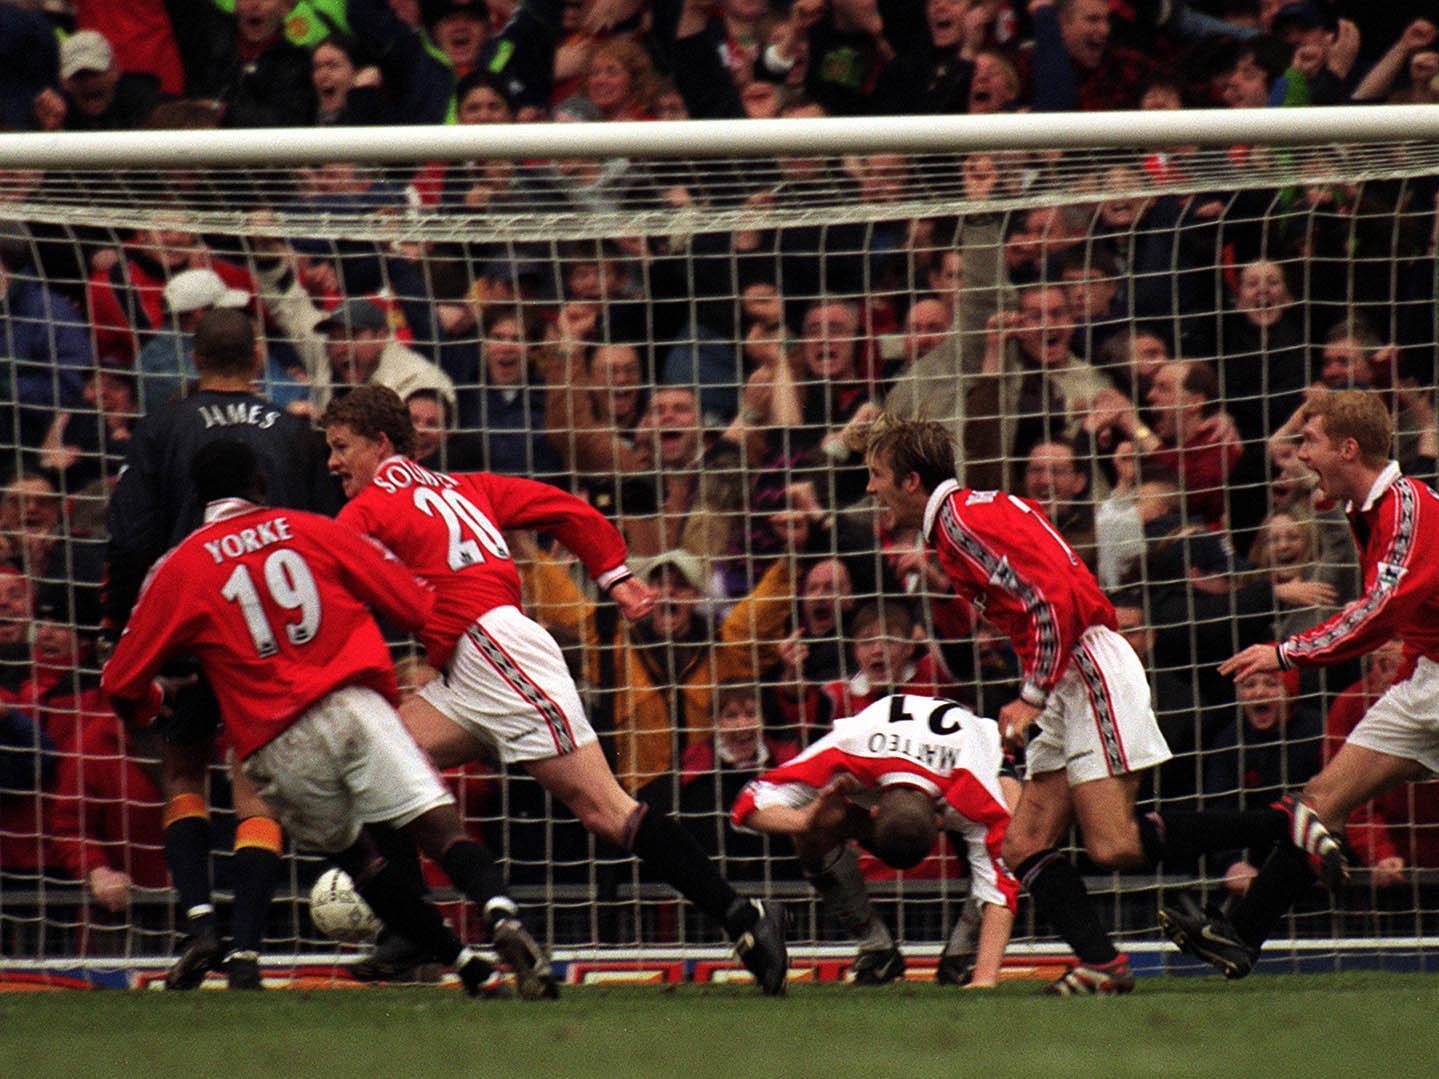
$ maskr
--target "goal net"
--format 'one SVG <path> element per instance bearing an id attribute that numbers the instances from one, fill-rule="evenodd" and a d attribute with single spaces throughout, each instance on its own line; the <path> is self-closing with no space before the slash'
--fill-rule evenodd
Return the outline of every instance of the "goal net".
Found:
<path id="1" fill-rule="evenodd" d="M 97 635 L 110 494 L 145 419 L 194 381 L 191 333 L 198 314 L 218 304 L 252 312 L 266 348 L 260 390 L 276 404 L 313 416 L 353 382 L 383 381 L 409 400 L 426 464 L 531 476 L 583 495 L 619 526 L 660 603 L 643 624 L 627 626 L 566 551 L 543 534 L 511 534 L 529 610 L 560 642 L 622 785 L 691 830 L 740 890 L 788 903 L 798 955 L 846 961 L 855 945 L 817 905 L 787 842 L 735 831 L 727 811 L 744 783 L 891 689 L 951 695 L 992 717 L 1018 688 L 1013 650 L 928 562 L 916 535 L 887 528 L 866 495 L 861 430 L 880 411 L 942 421 L 959 442 L 962 483 L 1032 497 L 1101 581 L 1151 676 L 1156 711 L 1175 758 L 1143 781 L 1140 804 L 1179 810 L 1262 806 L 1311 776 L 1401 665 L 1397 642 L 1356 663 L 1230 684 L 1215 667 L 1239 648 L 1313 626 L 1359 594 L 1356 552 L 1341 510 L 1318 501 L 1297 452 L 1295 414 L 1311 385 L 1372 387 L 1392 407 L 1402 468 L 1431 482 L 1435 469 L 1436 125 L 1421 107 L 1356 110 L 1083 117 L 575 125 L 536 128 L 0 137 L 0 265 L 7 368 L 0 437 L 6 468 L 0 536 L 0 971 L 163 964 L 184 929 L 164 872 L 156 751 L 123 730 L 98 693 Z M 630 859 L 597 842 L 520 770 L 479 762 L 451 776 L 468 825 L 494 848 L 540 936 L 574 962 L 721 959 L 723 937 Z M 1418 783 L 1361 810 L 1347 832 L 1355 874 L 1340 895 L 1307 894 L 1276 939 L 1275 955 L 1327 968 L 1375 951 L 1426 961 L 1439 912 L 1439 796 Z M 1156 908 L 1184 887 L 1218 902 L 1242 888 L 1263 850 L 1115 874 L 1092 866 L 1070 841 L 1105 920 L 1129 947 L 1159 963 Z M 867 856 L 862 863 L 880 912 L 911 956 L 935 956 L 969 893 L 965 851 L 944 845 L 916 870 L 898 875 Z M 337 949 L 310 926 L 304 898 L 322 863 L 288 851 L 265 950 L 295 963 L 328 962 Z M 227 770 L 221 749 L 211 770 L 213 873 L 222 919 L 233 887 Z M 1024 904 L 1014 935 L 1017 954 L 1063 951 Z M 403 684 L 432 678 L 410 641 L 393 640 Z M 457 904 L 448 910 L 467 937 L 480 928 Z"/>

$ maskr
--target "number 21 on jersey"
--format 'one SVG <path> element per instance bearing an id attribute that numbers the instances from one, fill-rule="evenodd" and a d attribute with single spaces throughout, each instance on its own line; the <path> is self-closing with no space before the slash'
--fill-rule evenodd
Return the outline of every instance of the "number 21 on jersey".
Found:
<path id="1" fill-rule="evenodd" d="M 496 558 L 507 559 L 511 556 L 499 530 L 463 495 L 453 489 L 437 490 L 421 486 L 413 491 L 414 505 L 428 516 L 441 518 L 448 530 L 449 538 L 447 559 L 449 568 L 455 571 L 486 561 L 481 546 Z"/>

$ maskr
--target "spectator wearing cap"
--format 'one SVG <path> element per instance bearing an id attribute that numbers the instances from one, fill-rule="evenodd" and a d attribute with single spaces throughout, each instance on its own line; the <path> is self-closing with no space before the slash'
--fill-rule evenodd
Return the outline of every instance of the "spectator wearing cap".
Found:
<path id="1" fill-rule="evenodd" d="M 29 235 L 22 227 L 11 226 L 8 234 L 0 237 L 0 341 L 5 342 L 0 363 L 0 385 L 11 386 L 17 408 L 0 409 L 0 436 L 6 444 L 39 445 L 49 427 L 54 409 L 80 405 L 85 375 L 94 360 L 85 321 L 71 302 L 47 287 L 32 269 Z"/>
<path id="2" fill-rule="evenodd" d="M 284 0 L 236 0 L 232 14 L 209 2 L 170 5 L 170 14 L 185 71 L 186 96 L 213 98 L 224 110 L 223 125 L 232 129 L 308 125 L 315 121 L 316 103 L 309 52 L 285 39 L 283 23 L 291 5 Z"/>
<path id="3" fill-rule="evenodd" d="M 596 624 L 594 605 L 569 578 L 570 596 L 554 596 L 556 604 L 571 604 L 584 611 L 579 624 L 591 685 L 611 687 L 599 703 L 599 730 L 612 721 L 615 775 L 630 792 L 677 768 L 686 749 L 710 739 L 717 725 L 716 687 L 730 680 L 753 681 L 758 671 L 777 661 L 779 643 L 785 633 L 793 587 L 793 559 L 778 558 L 747 597 L 743 598 L 716 627 L 704 613 L 709 588 L 704 561 L 687 550 L 673 549 L 633 563 L 636 575 L 657 590 L 653 610 L 638 623 L 622 622 L 602 639 Z"/>
<path id="4" fill-rule="evenodd" d="M 1288 67 L 1272 89 L 1269 104 L 1274 105 L 1330 105 L 1347 103 L 1351 73 L 1361 45 L 1361 35 L 1356 25 L 1348 19 L 1335 19 L 1320 10 L 1318 5 L 1307 1 L 1285 4 L 1275 13 L 1270 25 L 1270 32 L 1293 51 Z"/>
<path id="5" fill-rule="evenodd" d="M 564 198 L 544 179 L 532 164 L 498 159 L 484 159 L 465 162 L 432 162 L 422 169 L 412 184 L 423 202 L 430 203 L 437 200 L 443 205 L 470 212 L 483 211 L 498 213 L 535 210 L 544 205 L 560 207 Z M 476 70 L 459 80 L 455 93 L 457 122 L 461 124 L 507 124 L 516 121 L 516 114 L 509 96 L 509 84 L 485 70 Z M 496 249 L 499 245 L 471 244 L 474 249 Z"/>
<path id="6" fill-rule="evenodd" d="M 47 87 L 35 100 L 35 116 L 42 130 L 96 131 L 141 129 L 162 97 L 158 81 L 153 75 L 135 72 L 122 72 L 109 41 L 99 30 L 81 30 L 69 36 L 60 46 L 59 59 L 60 91 Z"/>
<path id="7" fill-rule="evenodd" d="M 282 296 L 264 295 L 268 311 L 282 331 L 295 343 L 309 382 L 308 405 L 316 415 L 324 409 L 337 389 L 372 382 L 392 388 L 402 399 L 419 389 L 432 389 L 442 394 L 451 410 L 458 407 L 453 383 L 442 369 L 393 337 L 389 312 L 376 301 L 363 297 L 349 297 L 327 313 L 317 308 L 297 280 Z"/>
<path id="8" fill-rule="evenodd" d="M 17 469 L 8 481 L 0 498 L 0 560 L 14 565 L 34 579 L 42 578 L 45 574 L 49 556 L 55 545 L 59 525 L 62 519 L 63 507 L 54 485 L 46 475 Z"/>
<path id="9" fill-rule="evenodd" d="M 197 375 L 193 359 L 193 332 L 202 316 L 215 307 L 243 309 L 249 305 L 252 295 L 246 290 L 229 287 L 213 269 L 197 268 L 179 272 L 165 286 L 162 293 L 165 311 L 173 328 L 157 333 L 142 349 L 137 362 L 139 381 L 139 403 L 142 411 L 148 411 L 183 392 L 187 383 Z"/>
<path id="10" fill-rule="evenodd" d="M 130 367 L 143 346 L 165 326 L 163 292 L 169 280 L 187 269 L 206 267 L 218 274 L 228 287 L 255 293 L 254 282 L 245 267 L 215 256 L 202 238 L 190 230 L 184 215 L 167 211 L 158 215 L 150 227 L 136 229 L 114 258 L 99 263 L 88 280 L 86 297 L 94 331 L 96 359 L 105 362 Z"/>
<path id="11" fill-rule="evenodd" d="M 98 589 L 93 584 L 76 586 L 54 580 L 36 588 L 26 677 L 12 690 L 0 695 L 5 705 L 28 714 L 35 721 L 60 753 L 72 753 L 79 739 L 81 729 L 88 717 L 110 713 L 109 705 L 101 693 L 94 650 L 99 621 Z"/>

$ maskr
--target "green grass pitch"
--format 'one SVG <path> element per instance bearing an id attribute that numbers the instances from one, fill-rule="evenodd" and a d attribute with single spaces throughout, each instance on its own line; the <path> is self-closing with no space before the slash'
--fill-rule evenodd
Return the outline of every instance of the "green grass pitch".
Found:
<path id="1" fill-rule="evenodd" d="M 1431 975 L 1360 973 L 1309 976 L 1263 975 L 1230 985 L 1217 978 L 1149 977 L 1127 998 L 1058 1000 L 1034 996 L 1034 982 L 1010 983 L 989 994 L 917 984 L 863 990 L 843 985 L 798 985 L 782 1000 L 764 999 L 746 987 L 569 987 L 558 1003 L 472 1002 L 457 991 L 436 989 L 186 994 L 110 991 L 0 994 L 0 1072 L 13 1077 L 297 1077 L 417 1079 L 445 1076 L 726 1079 L 771 1077 L 1030 1077 L 1221 1076 L 1229 1079 L 1340 1076 L 1351 1079 L 1439 1076 L 1439 982 Z"/>

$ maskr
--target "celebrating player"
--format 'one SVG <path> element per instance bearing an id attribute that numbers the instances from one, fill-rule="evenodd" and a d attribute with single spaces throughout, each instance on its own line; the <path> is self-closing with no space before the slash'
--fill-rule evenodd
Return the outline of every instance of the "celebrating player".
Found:
<path id="1" fill-rule="evenodd" d="M 432 665 L 445 673 L 401 706 L 405 724 L 439 769 L 478 759 L 488 749 L 507 762 L 519 762 L 595 834 L 638 856 L 730 933 L 739 956 L 768 995 L 784 991 L 787 966 L 781 911 L 768 904 L 740 899 L 688 832 L 667 816 L 648 812 L 616 782 L 584 712 L 576 688 L 553 637 L 520 611 L 520 581 L 501 532 L 534 527 L 548 532 L 580 557 L 588 571 L 630 621 L 643 617 L 653 603 L 653 592 L 625 569 L 625 543 L 614 526 L 584 501 L 543 483 L 482 473 L 451 476 L 426 469 L 413 462 L 414 431 L 407 408 L 390 389 L 363 385 L 330 404 L 321 420 L 331 449 L 330 464 L 350 500 L 338 519 L 383 544 L 437 590 L 435 611 L 420 633 Z"/>
<path id="2" fill-rule="evenodd" d="M 1306 405 L 1298 459 L 1315 472 L 1323 496 L 1344 503 L 1360 554 L 1364 583 L 1361 596 L 1318 626 L 1279 642 L 1253 645 L 1221 664 L 1220 672 L 1239 680 L 1251 673 L 1335 663 L 1364 655 L 1396 635 L 1403 640 L 1408 661 L 1400 676 L 1371 707 L 1330 762 L 1305 785 L 1294 809 L 1295 844 L 1278 846 L 1229 917 L 1187 906 L 1161 910 L 1161 928 L 1178 947 L 1210 962 L 1232 979 L 1247 975 L 1272 929 L 1312 882 L 1311 868 L 1316 859 L 1331 888 L 1342 876 L 1342 854 L 1330 830 L 1340 831 L 1354 809 L 1395 786 L 1439 772 L 1439 734 L 1433 726 L 1439 683 L 1439 499 L 1431 488 L 1401 475 L 1398 463 L 1388 458 L 1393 432 L 1389 414 L 1380 396 L 1357 389 L 1326 393 Z"/>
<path id="3" fill-rule="evenodd" d="M 1022 693 L 999 711 L 999 729 L 1007 744 L 1022 745 L 1036 722 L 1040 731 L 1027 748 L 1027 779 L 1004 841 L 1003 858 L 1032 895 L 1038 909 L 1074 949 L 1080 964 L 1047 988 L 1056 995 L 1123 993 L 1134 988 L 1128 959 L 1113 947 L 1093 908 L 1078 870 L 1055 846 L 1076 817 L 1090 858 L 1105 866 L 1144 864 L 1145 854 L 1133 807 L 1141 772 L 1171 756 L 1151 710 L 1148 682 L 1136 654 L 1117 632 L 1114 611 L 1092 575 L 1034 504 L 1003 492 L 963 490 L 956 481 L 953 439 L 938 422 L 882 420 L 877 424 L 868 442 L 869 491 L 888 515 L 890 528 L 919 527 L 961 597 L 983 603 L 985 615 L 1008 635 L 1024 667 Z"/>
<path id="4" fill-rule="evenodd" d="M 381 858 L 362 825 L 381 822 L 405 830 L 482 910 L 500 954 L 514 966 L 522 996 L 555 996 L 548 965 L 520 923 L 514 902 L 503 894 L 497 868 L 482 847 L 466 836 L 453 798 L 409 736 L 392 707 L 398 695 L 392 660 L 366 603 L 403 628 L 417 628 L 431 611 L 435 598 L 403 566 L 345 527 L 319 515 L 262 506 L 263 480 L 254 452 L 239 441 L 223 440 L 208 444 L 194 456 L 193 477 L 205 506 L 204 523 L 157 564 L 102 675 L 102 685 L 120 715 L 136 725 L 155 718 L 165 697 L 154 676 L 177 654 L 194 654 L 219 699 L 221 717 L 246 775 L 300 845 L 327 853 L 353 877 L 357 889 L 381 919 L 455 968 L 472 996 L 483 992 L 494 968 L 461 944 L 411 881 Z"/>
<path id="5" fill-rule="evenodd" d="M 1019 885 L 999 856 L 1011 809 L 999 782 L 1003 757 L 996 723 L 973 714 L 956 702 L 926 696 L 895 694 L 871 704 L 856 715 L 836 721 L 833 730 L 789 762 L 748 783 L 736 801 L 730 818 L 736 827 L 793 836 L 798 857 L 826 910 L 862 942 L 854 970 L 857 983 L 877 984 L 901 976 L 905 965 L 885 925 L 873 910 L 848 841 L 854 838 L 894 869 L 909 869 L 923 860 L 935 845 L 939 822 L 966 846 L 971 874 L 971 898 L 983 906 L 971 987 L 994 987 L 1013 923 Z M 968 961 L 954 951 L 955 935 L 939 961 L 944 980 L 960 980 L 950 968 Z"/>

